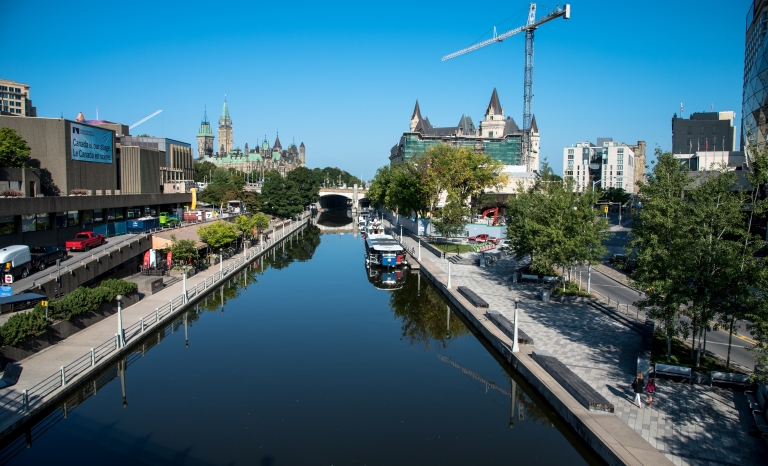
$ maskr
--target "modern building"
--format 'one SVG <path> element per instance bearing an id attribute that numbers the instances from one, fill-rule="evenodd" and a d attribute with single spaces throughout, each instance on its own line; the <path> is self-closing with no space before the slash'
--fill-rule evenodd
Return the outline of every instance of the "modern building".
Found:
<path id="1" fill-rule="evenodd" d="M 139 136 L 126 136 L 119 139 L 120 147 L 133 146 L 158 151 L 164 153 L 159 166 L 161 184 L 178 180 L 190 180 L 194 179 L 194 170 L 191 144 L 168 138 L 149 137 Z"/>
<path id="2" fill-rule="evenodd" d="M 390 149 L 390 163 L 407 160 L 441 143 L 470 148 L 489 155 L 506 166 L 515 166 L 519 169 L 509 169 L 510 173 L 537 172 L 539 168 L 540 134 L 534 115 L 532 122 L 531 135 L 531 156 L 527 163 L 523 160 L 522 147 L 523 132 L 511 117 L 505 116 L 503 107 L 500 103 L 497 90 L 494 89 L 483 119 L 476 128 L 470 116 L 463 115 L 456 126 L 436 127 L 431 124 L 428 118 L 423 117 L 417 100 L 412 116 L 409 130 L 403 133 L 398 143 Z"/>
<path id="3" fill-rule="evenodd" d="M 297 147 L 293 142 L 284 150 L 278 135 L 272 147 L 267 141 L 266 135 L 262 143 L 257 143 L 255 149 L 250 149 L 246 141 L 244 150 L 233 144 L 232 133 L 233 129 L 232 122 L 228 109 L 228 104 L 225 98 L 219 123 L 218 138 L 219 152 L 212 151 L 215 146 L 213 133 L 207 118 L 207 111 L 204 116 L 197 134 L 198 146 L 198 161 L 208 161 L 224 168 L 232 168 L 247 173 L 258 171 L 263 178 L 263 173 L 270 170 L 276 170 L 283 176 L 297 167 L 306 165 L 306 148 L 303 142 Z"/>
<path id="4" fill-rule="evenodd" d="M 749 146 L 753 145 L 761 148 L 765 147 L 768 136 L 768 125 L 767 121 L 768 107 L 768 87 L 765 76 L 768 71 L 768 42 L 764 39 L 768 28 L 768 0 L 752 0 L 746 16 L 745 55 L 744 65 L 741 134 L 741 149 L 748 153 Z"/>
<path id="5" fill-rule="evenodd" d="M 598 138 L 596 145 L 589 142 L 580 142 L 563 149 L 564 178 L 571 178 L 574 182 L 574 189 L 580 192 L 587 190 L 590 186 L 606 190 L 610 188 L 620 188 L 629 193 L 633 193 L 637 191 L 635 184 L 636 176 L 636 166 L 640 161 L 632 147 L 640 148 L 644 152 L 645 142 L 641 141 L 635 146 L 614 142 L 612 138 Z M 641 170 L 644 174 L 644 159 Z"/>
<path id="6" fill-rule="evenodd" d="M 36 117 L 36 109 L 32 104 L 30 97 L 30 85 L 9 80 L 0 79 L 0 115 Z"/>
<path id="7" fill-rule="evenodd" d="M 699 151 L 735 151 L 736 131 L 734 124 L 735 114 L 732 110 L 722 112 L 696 112 L 691 114 L 689 118 L 678 117 L 675 113 L 672 119 L 672 154 L 692 154 Z"/>

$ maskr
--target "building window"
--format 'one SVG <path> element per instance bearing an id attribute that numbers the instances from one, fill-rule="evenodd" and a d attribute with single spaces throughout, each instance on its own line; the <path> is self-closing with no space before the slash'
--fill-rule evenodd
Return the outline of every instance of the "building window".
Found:
<path id="1" fill-rule="evenodd" d="M 57 212 L 56 215 L 56 227 L 59 228 L 65 228 L 67 225 L 67 212 Z"/>
<path id="2" fill-rule="evenodd" d="M 83 216 L 84 224 L 89 225 L 87 224 L 92 224 L 95 222 L 93 221 L 94 211 L 92 210 L 84 210 L 86 211 L 82 211 Z"/>
<path id="3" fill-rule="evenodd" d="M 687 133 L 688 135 L 692 135 L 692 126 L 688 126 Z"/>
<path id="4" fill-rule="evenodd" d="M 79 220 L 79 211 L 68 211 L 67 214 L 67 226 L 78 226 L 80 225 Z"/>
<path id="5" fill-rule="evenodd" d="M 617 182 L 616 185 L 617 188 L 621 188 L 623 187 L 623 183 L 621 182 Z"/>
<path id="6" fill-rule="evenodd" d="M 21 215 L 22 221 L 22 232 L 28 232 L 36 230 L 36 215 L 34 214 Z"/>
<path id="7" fill-rule="evenodd" d="M 47 213 L 36 214 L 36 230 L 38 231 L 47 230 L 51 229 L 50 215 Z"/>
<path id="8" fill-rule="evenodd" d="M 573 160 L 574 158 L 574 154 L 570 153 L 568 155 L 568 160 Z"/>
<path id="9" fill-rule="evenodd" d="M 715 125 L 713 125 L 712 132 L 714 134 L 718 133 L 717 132 L 717 126 Z"/>
<path id="10" fill-rule="evenodd" d="M 95 211 L 94 209 L 93 219 L 94 223 L 103 223 L 104 219 L 104 210 L 102 209 L 96 209 Z"/>
<path id="11" fill-rule="evenodd" d="M 700 134 L 705 134 L 705 128 L 706 127 L 702 126 L 700 128 Z"/>
<path id="12" fill-rule="evenodd" d="M 0 218 L 0 235 L 6 235 L 15 234 L 16 232 L 14 216 L 4 216 Z"/>

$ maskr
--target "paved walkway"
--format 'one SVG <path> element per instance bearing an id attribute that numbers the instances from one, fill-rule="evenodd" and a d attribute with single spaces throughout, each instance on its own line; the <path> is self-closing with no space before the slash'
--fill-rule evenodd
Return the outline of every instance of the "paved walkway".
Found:
<path id="1" fill-rule="evenodd" d="M 520 327 L 534 339 L 536 349 L 546 349 L 614 404 L 617 415 L 635 431 L 677 465 L 764 465 L 768 459 L 764 442 L 747 434 L 756 430 L 743 393 L 701 385 L 692 385 L 659 379 L 653 406 L 640 408 L 633 404 L 633 395 L 630 386 L 635 374 L 636 360 L 640 343 L 640 335 L 612 318 L 587 305 L 544 303 L 539 299 L 539 285 L 511 282 L 510 278 L 517 265 L 512 257 L 506 257 L 485 268 L 474 265 L 451 265 L 451 287 L 466 285 L 488 302 L 491 308 L 503 312 L 512 320 L 513 299 L 519 298 Z M 422 249 L 421 258 L 435 264 L 447 274 L 449 262 Z M 404 241 L 412 248 L 417 242 L 407 236 Z"/>

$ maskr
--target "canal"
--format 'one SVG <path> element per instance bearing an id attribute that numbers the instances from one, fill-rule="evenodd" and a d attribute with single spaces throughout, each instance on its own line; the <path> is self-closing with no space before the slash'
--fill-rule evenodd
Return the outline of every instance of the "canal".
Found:
<path id="1" fill-rule="evenodd" d="M 83 383 L 67 401 L 52 408 L 1 441 L 0 464 L 87 464 L 291 465 L 465 465 L 502 463 L 519 465 L 600 464 L 599 460 L 531 389 L 468 328 L 424 278 L 410 271 L 388 276 L 364 266 L 362 237 L 351 234 L 322 234 L 312 226 L 300 237 L 238 274 L 163 329 L 148 335 L 128 358 Z"/>

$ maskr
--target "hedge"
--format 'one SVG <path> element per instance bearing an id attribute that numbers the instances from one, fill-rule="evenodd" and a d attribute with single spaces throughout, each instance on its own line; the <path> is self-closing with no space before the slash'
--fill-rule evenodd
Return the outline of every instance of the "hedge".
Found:
<path id="1" fill-rule="evenodd" d="M 102 302 L 109 302 L 115 299 L 116 295 L 121 294 L 125 295 L 137 289 L 137 284 L 118 279 L 103 280 L 99 287 L 95 288 L 80 287 L 58 300 L 50 300 L 47 320 L 46 311 L 44 306 L 37 304 L 31 312 L 19 313 L 12 315 L 5 324 L 0 327 L 0 345 L 14 345 L 20 343 L 30 336 L 38 336 L 44 333 L 49 324 L 55 320 L 69 320 L 73 317 L 97 310 Z"/>

